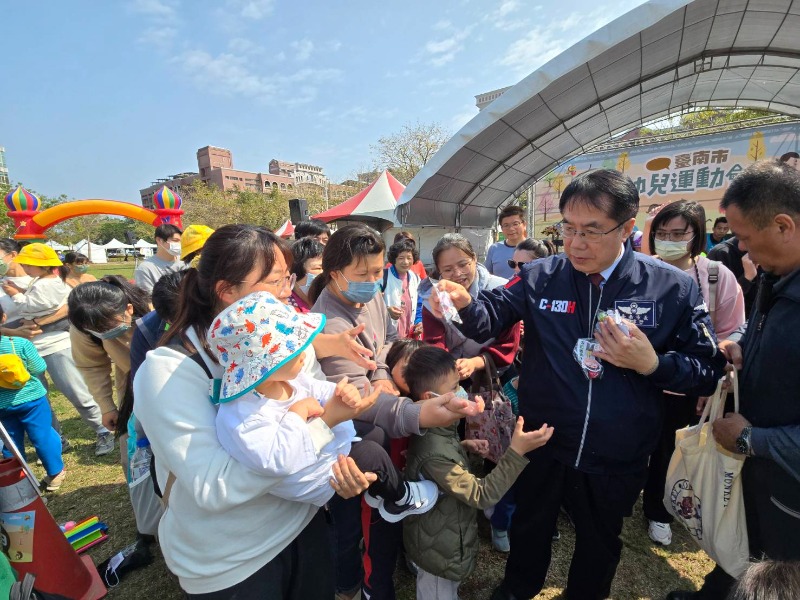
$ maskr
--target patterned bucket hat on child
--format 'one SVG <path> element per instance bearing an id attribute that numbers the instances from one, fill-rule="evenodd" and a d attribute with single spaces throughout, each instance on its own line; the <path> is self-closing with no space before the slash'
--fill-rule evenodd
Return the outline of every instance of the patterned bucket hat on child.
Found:
<path id="1" fill-rule="evenodd" d="M 286 363 L 302 353 L 324 326 L 326 321 L 325 315 L 314 313 L 299 314 L 267 292 L 255 292 L 229 306 L 218 315 L 208 332 L 207 340 L 211 350 L 224 368 L 222 379 L 212 383 L 212 403 L 222 403 L 232 401 L 248 393 Z"/>

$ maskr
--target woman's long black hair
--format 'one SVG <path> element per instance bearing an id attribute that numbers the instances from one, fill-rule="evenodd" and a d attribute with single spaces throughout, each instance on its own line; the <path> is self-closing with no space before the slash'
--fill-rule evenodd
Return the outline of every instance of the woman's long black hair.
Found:
<path id="1" fill-rule="evenodd" d="M 150 298 L 147 292 L 120 276 L 114 275 L 108 275 L 97 281 L 80 284 L 73 289 L 68 298 L 68 314 L 70 322 L 81 332 L 87 333 L 87 330 L 104 331 L 111 329 L 119 324 L 118 318 L 126 309 L 128 304 L 133 305 L 134 319 L 146 315 L 150 310 Z"/>

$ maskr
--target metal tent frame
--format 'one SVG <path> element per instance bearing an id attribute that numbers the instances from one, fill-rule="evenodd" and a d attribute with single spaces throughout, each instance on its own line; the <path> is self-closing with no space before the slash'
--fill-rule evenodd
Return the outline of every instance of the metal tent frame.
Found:
<path id="1" fill-rule="evenodd" d="M 425 225 L 489 227 L 494 225 L 497 210 L 559 164 L 639 125 L 693 107 L 757 108 L 795 116 L 800 116 L 800 0 L 653 0 L 630 11 L 571 47 L 505 92 L 455 134 L 410 183 L 399 200 L 395 215 L 402 225 Z"/>

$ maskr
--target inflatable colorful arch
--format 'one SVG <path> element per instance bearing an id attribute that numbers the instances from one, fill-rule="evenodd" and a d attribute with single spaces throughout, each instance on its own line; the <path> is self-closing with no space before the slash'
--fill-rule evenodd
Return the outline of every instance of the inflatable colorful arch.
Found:
<path id="1" fill-rule="evenodd" d="M 5 196 L 5 202 L 8 209 L 7 215 L 14 220 L 16 228 L 15 240 L 40 240 L 45 238 L 48 229 L 67 219 L 94 214 L 108 214 L 135 219 L 156 227 L 162 224 L 171 223 L 182 229 L 181 218 L 183 214 L 181 197 L 175 192 L 164 186 L 154 193 L 153 200 L 155 209 L 151 210 L 126 202 L 98 199 L 91 199 L 65 202 L 44 210 L 40 210 L 41 203 L 38 197 L 20 186 Z"/>

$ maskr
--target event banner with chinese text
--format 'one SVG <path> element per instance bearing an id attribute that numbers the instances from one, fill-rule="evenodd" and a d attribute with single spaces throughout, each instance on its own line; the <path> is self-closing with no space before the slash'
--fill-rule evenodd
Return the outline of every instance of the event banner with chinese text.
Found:
<path id="1" fill-rule="evenodd" d="M 797 152 L 800 123 L 786 123 L 755 128 L 749 128 L 715 134 L 703 135 L 666 142 L 648 144 L 582 155 L 564 163 L 536 184 L 536 221 L 555 221 L 559 219 L 558 202 L 561 192 L 575 176 L 590 169 L 611 168 L 621 170 L 633 180 L 640 194 L 640 216 L 652 205 L 683 199 L 701 202 L 710 218 L 718 213 L 718 204 L 731 180 L 747 166 L 756 161 L 768 158 L 778 158 L 789 152 Z"/>

